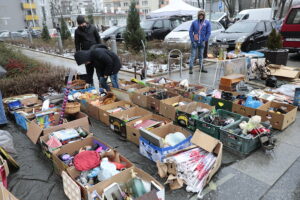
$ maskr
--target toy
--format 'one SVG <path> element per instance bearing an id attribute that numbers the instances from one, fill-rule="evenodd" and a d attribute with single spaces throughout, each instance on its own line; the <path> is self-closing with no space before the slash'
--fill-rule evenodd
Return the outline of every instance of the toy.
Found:
<path id="1" fill-rule="evenodd" d="M 242 133 L 246 135 L 254 129 L 255 129 L 259 128 L 261 121 L 261 116 L 254 115 L 256 116 L 251 117 L 248 122 L 248 124 L 246 121 L 242 121 L 239 125 L 239 126 L 242 130 Z"/>

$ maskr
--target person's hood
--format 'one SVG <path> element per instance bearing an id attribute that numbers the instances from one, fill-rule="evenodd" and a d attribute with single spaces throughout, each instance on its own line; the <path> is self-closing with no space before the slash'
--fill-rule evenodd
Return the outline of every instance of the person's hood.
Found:
<path id="1" fill-rule="evenodd" d="M 221 41 L 224 42 L 233 41 L 234 39 L 234 41 L 242 37 L 247 37 L 251 34 L 249 33 L 228 33 L 225 32 L 218 34 L 216 38 L 216 39 Z"/>
<path id="2" fill-rule="evenodd" d="M 77 65 L 81 65 L 86 63 L 87 62 L 91 62 L 91 50 L 81 50 L 83 51 L 79 51 L 75 53 L 74 57 L 76 61 Z"/>
<path id="3" fill-rule="evenodd" d="M 197 15 L 197 19 L 199 19 L 198 15 L 199 16 L 201 14 L 205 15 L 204 16 L 204 21 L 206 17 L 206 15 L 205 11 L 201 9 L 202 10 L 199 10 Z"/>

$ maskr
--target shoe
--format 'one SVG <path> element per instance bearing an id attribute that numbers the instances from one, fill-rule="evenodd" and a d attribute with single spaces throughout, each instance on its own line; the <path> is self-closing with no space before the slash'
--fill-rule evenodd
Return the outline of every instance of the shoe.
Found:
<path id="1" fill-rule="evenodd" d="M 201 72 L 204 73 L 208 73 L 208 71 L 204 69 L 202 69 Z"/>
<path id="2" fill-rule="evenodd" d="M 193 70 L 189 70 L 189 74 L 193 74 Z"/>

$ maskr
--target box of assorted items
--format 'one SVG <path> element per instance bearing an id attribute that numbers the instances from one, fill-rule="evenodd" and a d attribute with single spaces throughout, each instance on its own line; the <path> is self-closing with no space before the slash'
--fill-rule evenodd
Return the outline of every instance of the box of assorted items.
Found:
<path id="1" fill-rule="evenodd" d="M 188 80 L 183 80 L 180 82 L 172 82 L 168 84 L 165 85 L 165 88 L 169 91 L 180 95 L 184 97 L 192 99 L 194 94 L 201 92 L 202 90 L 202 92 L 206 91 L 206 88 L 202 86 L 193 84 L 189 84 Z"/>
<path id="2" fill-rule="evenodd" d="M 125 138 L 126 138 L 126 123 L 152 114 L 151 112 L 142 108 L 138 107 L 132 107 L 130 109 L 112 114 L 109 117 L 110 124 L 110 128 L 115 132 Z"/>
<path id="3" fill-rule="evenodd" d="M 158 88 L 165 88 L 165 84 L 166 85 L 170 83 L 175 82 L 173 80 L 165 78 L 166 77 L 159 77 L 161 78 L 151 79 L 146 81 L 146 83 L 149 87 Z"/>
<path id="4" fill-rule="evenodd" d="M 229 111 L 232 111 L 233 102 L 238 94 L 239 93 L 233 92 L 228 92 L 215 90 L 213 93 L 212 98 L 211 105 L 216 107 L 216 109 L 221 109 Z"/>
<path id="5" fill-rule="evenodd" d="M 211 105 L 212 97 L 212 95 L 210 94 L 205 93 L 207 92 L 201 92 L 194 94 L 193 99 L 193 101 L 200 102 L 210 105 Z"/>
<path id="6" fill-rule="evenodd" d="M 250 118 L 245 118 L 241 121 L 232 124 L 227 126 L 228 127 L 221 128 L 220 133 L 220 140 L 223 144 L 229 151 L 234 153 L 240 156 L 245 156 L 257 149 L 261 146 L 260 137 L 264 135 L 271 136 L 271 125 L 267 123 L 261 122 L 261 116 L 254 116 Z"/>
<path id="7" fill-rule="evenodd" d="M 140 106 L 144 108 L 148 108 L 149 102 L 149 96 L 150 96 L 162 90 L 159 89 L 147 87 L 144 88 L 140 89 L 139 89 L 133 92 L 132 97 L 132 102 L 135 104 Z"/>
<path id="8" fill-rule="evenodd" d="M 179 126 L 171 124 L 166 125 L 155 129 L 149 130 L 144 129 L 140 129 L 140 143 L 139 148 L 142 155 L 153 161 L 162 161 L 167 154 L 174 152 L 187 147 L 191 145 L 190 140 L 192 136 L 191 132 Z"/>
<path id="9" fill-rule="evenodd" d="M 87 189 L 104 181 L 123 171 L 132 167 L 133 165 L 131 162 L 100 140 L 94 137 L 89 137 L 83 140 L 71 143 L 62 147 L 57 153 L 53 155 L 53 163 L 56 168 L 62 177 L 64 184 L 64 188 L 69 184 L 65 180 L 65 173 L 63 172 L 68 172 L 72 181 L 77 183 L 83 192 L 82 197 L 87 200 Z"/>
<path id="10" fill-rule="evenodd" d="M 139 141 L 140 133 L 139 129 L 143 128 L 147 130 L 151 130 L 158 127 L 163 126 L 167 124 L 172 123 L 172 121 L 162 116 L 154 114 L 150 114 L 152 115 L 145 116 L 143 117 L 127 123 L 126 126 L 126 130 L 127 140 L 128 140 L 138 145 L 139 145 Z"/>
<path id="11" fill-rule="evenodd" d="M 266 100 L 257 98 L 257 97 L 248 96 L 242 95 L 238 95 L 233 103 L 232 110 L 232 112 L 237 113 L 244 116 L 248 117 L 252 117 L 256 115 L 256 113 L 257 109 L 269 101 Z"/>
<path id="12" fill-rule="evenodd" d="M 88 189 L 88 191 L 91 200 L 104 199 L 109 199 L 128 200 L 132 199 L 141 200 L 165 200 L 165 193 L 164 186 L 160 184 L 160 183 L 147 173 L 140 169 L 135 167 L 132 168 L 124 171 L 107 180 L 100 183 Z"/>
<path id="13" fill-rule="evenodd" d="M 115 88 L 111 87 L 112 92 L 114 93 L 117 98 L 117 99 L 127 101 L 131 101 L 131 98 L 133 94 L 133 92 L 144 87 L 143 85 L 134 82 L 128 81 L 119 81 L 119 88 Z"/>
<path id="14" fill-rule="evenodd" d="M 237 84 L 245 79 L 245 76 L 241 74 L 232 74 L 225 76 L 221 77 L 219 88 L 220 90 L 229 91 L 236 91 L 236 88 Z"/>
<path id="15" fill-rule="evenodd" d="M 178 96 L 178 94 L 172 93 L 165 90 L 161 90 L 149 96 L 148 100 L 148 104 L 147 108 L 153 111 L 158 113 L 160 110 L 160 102 L 163 100 L 168 99 L 173 97 Z"/>
<path id="16" fill-rule="evenodd" d="M 240 122 L 244 117 L 238 114 L 230 112 L 226 110 L 218 109 L 220 110 L 213 110 L 213 111 L 203 115 L 200 119 L 196 121 L 196 128 L 217 139 L 221 138 L 220 137 L 220 129 L 234 123 Z"/>
<path id="17" fill-rule="evenodd" d="M 91 136 L 93 136 L 93 134 L 83 128 L 79 127 L 73 128 L 69 128 L 55 131 L 46 135 L 40 137 L 39 139 L 42 149 L 43 153 L 50 159 L 52 159 L 52 154 L 57 152 L 61 147 L 65 145 L 85 138 Z"/>
<path id="18" fill-rule="evenodd" d="M 297 107 L 292 105 L 281 103 L 273 102 L 269 102 L 261 106 L 257 111 L 257 115 L 261 116 L 263 122 L 268 121 L 271 123 L 272 127 L 279 130 L 283 130 L 293 123 L 296 119 L 297 111 Z"/>
<path id="19" fill-rule="evenodd" d="M 176 117 L 175 119 L 176 123 L 183 127 L 190 129 L 190 130 L 195 131 L 196 129 L 196 121 L 201 119 L 200 118 L 206 113 L 208 113 L 214 109 L 214 107 L 200 102 L 192 102 L 188 104 L 183 106 L 178 107 L 176 113 Z"/>
<path id="20" fill-rule="evenodd" d="M 198 197 L 201 198 L 201 193 L 203 189 L 209 182 L 215 173 L 217 172 L 221 165 L 223 148 L 223 144 L 218 140 L 198 130 L 196 130 L 190 142 L 194 145 L 187 148 L 173 153 L 168 155 L 163 159 L 163 163 L 157 162 L 158 171 L 159 175 L 163 178 L 168 177 L 167 182 L 172 190 L 178 189 L 183 187 L 183 184 L 187 184 L 186 191 L 191 192 L 198 193 Z"/>
<path id="21" fill-rule="evenodd" d="M 50 132 L 54 132 L 54 131 L 66 128 L 81 127 L 88 131 L 89 131 L 89 124 L 88 117 L 85 113 L 80 112 L 73 114 L 65 115 L 65 116 L 62 121 L 64 123 L 60 124 L 60 120 L 61 110 L 59 109 L 51 109 L 46 111 L 40 112 L 39 113 L 35 115 L 35 119 L 29 122 L 28 125 L 28 129 L 26 134 L 33 143 L 37 143 L 38 140 L 40 136 L 49 134 Z"/>
<path id="22" fill-rule="evenodd" d="M 178 96 L 163 100 L 160 103 L 160 108 L 159 113 L 164 116 L 174 121 L 175 121 L 176 113 L 176 109 L 189 103 L 193 101 L 192 100 L 187 98 L 185 98 L 181 96 Z"/>
<path id="23" fill-rule="evenodd" d="M 0 185 L 0 199 L 3 200 L 19 200 L 11 193 L 1 184 Z"/>
<path id="24" fill-rule="evenodd" d="M 55 153 L 52 158 L 53 164 L 57 173 L 60 175 L 62 171 L 64 171 L 70 167 L 74 167 L 78 171 L 83 171 L 88 172 L 93 174 L 93 176 L 87 178 L 91 178 L 90 182 L 99 174 L 92 171 L 91 170 L 100 166 L 101 159 L 106 158 L 115 165 L 116 165 L 118 169 L 122 169 L 129 168 L 133 166 L 133 164 L 108 145 L 95 137 L 87 137 L 87 138 L 67 144 L 61 147 L 60 150 Z M 87 183 L 90 181 L 86 179 Z"/>
<path id="25" fill-rule="evenodd" d="M 14 111 L 18 109 L 26 107 L 26 106 L 29 107 L 32 105 L 36 105 L 35 104 L 40 101 L 38 101 L 38 95 L 34 94 L 23 94 L 25 95 L 13 96 L 15 97 L 4 98 L 3 101 L 4 105 L 6 105 L 8 109 L 8 111 Z"/>
<path id="26" fill-rule="evenodd" d="M 135 107 L 137 106 L 132 103 L 127 101 L 120 101 L 113 103 L 103 106 L 99 107 L 99 115 L 100 121 L 109 126 L 110 122 L 109 121 L 109 115 L 118 113 L 119 112 L 127 110 L 133 107 Z"/>

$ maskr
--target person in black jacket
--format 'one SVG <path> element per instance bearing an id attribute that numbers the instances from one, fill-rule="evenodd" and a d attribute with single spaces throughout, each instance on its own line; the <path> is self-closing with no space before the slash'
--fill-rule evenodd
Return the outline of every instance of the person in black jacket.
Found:
<path id="1" fill-rule="evenodd" d="M 110 89 L 108 85 L 107 84 L 107 79 L 109 75 L 111 80 L 113 88 L 119 88 L 118 81 L 118 73 L 121 67 L 121 63 L 119 58 L 116 54 L 109 50 L 108 49 L 105 45 L 99 44 L 98 45 L 94 45 L 88 50 L 79 51 L 75 53 L 75 59 L 78 65 L 85 64 L 89 64 L 95 67 L 96 71 L 99 81 L 101 87 L 107 89 L 105 90 L 110 91 Z"/>
<path id="2" fill-rule="evenodd" d="M 86 22 L 83 16 L 79 15 L 77 18 L 78 27 L 75 31 L 75 44 L 76 52 L 83 50 L 89 50 L 92 45 L 99 44 L 101 43 L 101 39 L 96 27 L 93 25 Z M 87 78 L 86 82 L 89 84 L 93 84 L 93 80 L 94 68 L 93 66 L 86 65 Z"/>

